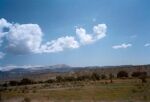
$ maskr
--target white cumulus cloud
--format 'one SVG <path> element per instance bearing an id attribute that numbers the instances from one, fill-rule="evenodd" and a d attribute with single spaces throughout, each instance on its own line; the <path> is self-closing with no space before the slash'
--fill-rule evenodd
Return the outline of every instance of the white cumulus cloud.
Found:
<path id="1" fill-rule="evenodd" d="M 88 44 L 93 42 L 94 41 L 92 35 L 86 33 L 86 30 L 83 28 L 77 28 L 76 31 L 76 33 L 79 38 L 81 43 L 84 44 Z"/>
<path id="2" fill-rule="evenodd" d="M 39 51 L 39 52 L 43 53 L 44 52 L 48 53 L 55 52 L 63 51 L 65 47 L 66 48 L 69 48 L 74 49 L 75 48 L 79 48 L 79 44 L 75 39 L 74 37 L 70 36 L 65 36 L 67 37 L 62 37 L 55 40 L 53 40 L 49 42 L 48 42 L 45 44 L 41 45 L 41 47 Z"/>
<path id="3" fill-rule="evenodd" d="M 2 18 L 1 20 L 0 18 L 0 48 L 3 47 L 5 47 L 1 49 L 6 49 L 4 51 L 0 50 L 0 58 L 3 58 L 5 54 L 9 53 L 18 54 L 38 53 L 52 53 L 57 52 L 64 51 L 64 49 L 75 49 L 80 47 L 81 45 L 88 44 L 92 43 L 106 36 L 106 32 L 107 28 L 106 24 L 99 24 L 93 27 L 93 34 L 88 34 L 84 28 L 76 28 L 76 35 L 78 36 L 66 36 L 58 38 L 54 40 L 48 41 L 45 43 L 43 43 L 43 38 L 44 34 L 42 31 L 42 30 L 38 24 L 33 24 L 31 23 L 27 24 L 11 23 L 6 20 L 7 19 Z M 78 39 L 75 37 L 78 37 L 80 41 L 75 40 Z M 2 42 L 5 40 L 5 43 Z"/>
<path id="4" fill-rule="evenodd" d="M 7 28 L 11 26 L 11 25 L 8 21 L 7 23 L 7 19 L 6 21 L 3 17 L 1 20 L 0 18 L 0 47 L 1 45 L 3 41 L 4 40 L 2 40 L 4 36 L 5 36 L 7 32 L 4 31 L 4 28 Z"/>
<path id="5" fill-rule="evenodd" d="M 6 22 L 8 21 L 3 18 L 1 18 L 0 21 L 0 31 L 2 34 L 3 28 L 7 27 L 6 28 L 11 26 L 12 24 L 8 22 Z"/>
<path id="6" fill-rule="evenodd" d="M 117 49 L 124 48 L 124 49 L 132 46 L 132 44 L 128 44 L 124 43 L 120 45 L 116 45 L 112 46 L 113 49 Z"/>
<path id="7" fill-rule="evenodd" d="M 84 44 L 89 44 L 94 42 L 105 37 L 106 35 L 107 28 L 106 24 L 98 24 L 98 25 L 93 27 L 93 34 L 87 34 L 86 30 L 83 28 L 76 28 L 76 33 L 79 38 L 81 43 Z"/>
<path id="8" fill-rule="evenodd" d="M 22 54 L 32 52 L 36 52 L 39 48 L 41 44 L 42 40 L 42 36 L 43 34 L 40 28 L 37 24 L 15 24 L 11 27 L 10 28 L 10 29 L 7 35 L 6 36 L 6 37 L 8 41 L 8 43 L 7 47 L 8 51 L 14 53 L 18 54 Z"/>
<path id="9" fill-rule="evenodd" d="M 98 25 L 93 27 L 93 30 L 96 35 L 95 36 L 96 41 L 97 39 L 101 39 L 105 37 L 106 35 L 107 28 L 106 24 L 98 24 Z"/>

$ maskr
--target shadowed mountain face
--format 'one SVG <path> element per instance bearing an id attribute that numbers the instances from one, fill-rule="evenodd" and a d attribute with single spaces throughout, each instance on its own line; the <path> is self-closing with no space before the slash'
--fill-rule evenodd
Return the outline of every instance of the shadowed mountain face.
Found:
<path id="1" fill-rule="evenodd" d="M 83 67 L 73 67 L 63 64 L 58 64 L 60 65 L 46 66 L 35 67 L 25 68 L 16 68 L 6 71 L 0 71 L 0 81 L 4 81 L 15 80 L 19 80 L 25 77 L 28 77 L 34 79 L 40 79 L 44 80 L 52 77 L 56 77 L 58 75 L 79 75 L 92 74 L 90 73 L 95 72 L 100 74 L 104 74 L 108 76 L 111 72 L 115 77 L 119 71 L 123 70 L 127 72 L 129 72 L 128 73 L 130 77 L 132 73 L 136 71 L 142 71 L 147 72 L 147 75 L 150 76 L 150 65 L 140 65 L 134 66 L 130 65 L 120 66 L 107 66 L 101 67 L 97 66 Z"/>

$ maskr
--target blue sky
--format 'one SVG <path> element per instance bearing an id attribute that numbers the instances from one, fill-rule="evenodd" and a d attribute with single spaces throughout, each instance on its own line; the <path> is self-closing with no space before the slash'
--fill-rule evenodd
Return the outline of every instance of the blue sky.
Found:
<path id="1" fill-rule="evenodd" d="M 113 65 L 140 64 L 149 64 L 150 58 L 150 28 L 150 11 L 149 0 L 0 0 L 0 46 L 0 66 L 5 66 L 14 65 L 18 66 L 25 65 L 41 65 L 66 64 L 73 66 L 93 66 L 100 65 L 98 66 Z"/>

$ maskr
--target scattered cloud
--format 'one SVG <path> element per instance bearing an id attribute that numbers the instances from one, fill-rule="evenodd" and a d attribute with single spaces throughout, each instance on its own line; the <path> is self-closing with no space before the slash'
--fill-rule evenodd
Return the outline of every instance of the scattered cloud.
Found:
<path id="1" fill-rule="evenodd" d="M 147 43 L 143 46 L 148 47 L 150 46 L 150 43 Z"/>
<path id="2" fill-rule="evenodd" d="M 88 44 L 93 42 L 94 41 L 92 35 L 86 33 L 86 30 L 83 28 L 77 28 L 76 31 L 76 33 L 79 38 L 81 43 L 84 44 Z"/>
<path id="3" fill-rule="evenodd" d="M 46 43 L 43 43 L 43 38 L 44 34 L 42 31 L 42 30 L 38 24 L 27 24 L 11 23 L 6 20 L 7 19 L 2 18 L 1 20 L 0 18 L 0 46 L 1 48 L 3 44 L 5 47 L 5 51 L 7 51 L 4 55 L 3 51 L 0 51 L 0 58 L 4 58 L 2 57 L 7 53 L 19 54 L 38 53 L 52 53 L 57 52 L 64 51 L 64 49 L 73 49 L 78 48 L 82 45 L 89 44 L 101 39 L 106 36 L 106 32 L 107 28 L 106 24 L 98 24 L 98 25 L 93 27 L 93 34 L 87 34 L 85 29 L 76 27 L 76 35 L 78 36 L 69 36 L 61 37 L 51 41 L 47 41 Z M 80 41 L 75 40 L 78 39 L 75 37 L 78 37 Z M 2 42 L 5 40 L 5 43 Z M 5 30 L 6 29 L 8 30 Z"/>
<path id="4" fill-rule="evenodd" d="M 107 28 L 106 24 L 98 24 L 98 25 L 93 27 L 93 30 L 95 34 L 96 34 L 94 39 L 97 40 L 104 38 L 106 35 Z"/>
<path id="5" fill-rule="evenodd" d="M 81 43 L 84 44 L 89 44 L 94 42 L 105 37 L 106 35 L 107 28 L 106 24 L 98 24 L 98 25 L 93 27 L 93 34 L 89 34 L 85 32 L 87 31 L 83 28 L 76 28 L 76 33 L 79 38 Z"/>
<path id="6" fill-rule="evenodd" d="M 124 49 L 132 46 L 132 44 L 128 44 L 124 43 L 120 45 L 116 45 L 112 46 L 113 49 L 117 49 L 124 48 Z"/>
<path id="7" fill-rule="evenodd" d="M 63 37 L 56 39 L 58 40 L 53 40 L 49 42 L 48 42 L 45 44 L 41 45 L 39 52 L 41 53 L 46 52 L 47 53 L 56 52 L 63 51 L 65 47 L 66 48 L 69 48 L 74 49 L 75 48 L 79 48 L 79 44 L 75 39 L 74 37 L 70 36 L 65 36 L 67 37 Z"/>

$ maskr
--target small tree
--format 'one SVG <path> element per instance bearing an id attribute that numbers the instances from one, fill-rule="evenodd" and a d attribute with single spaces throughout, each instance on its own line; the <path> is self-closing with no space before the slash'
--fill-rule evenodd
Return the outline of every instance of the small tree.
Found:
<path id="1" fill-rule="evenodd" d="M 91 80 L 91 77 L 88 75 L 81 75 L 83 76 L 79 76 L 75 79 L 78 81 L 79 81 Z"/>
<path id="2" fill-rule="evenodd" d="M 107 78 L 105 74 L 102 74 L 101 77 L 101 79 L 106 79 Z"/>
<path id="3" fill-rule="evenodd" d="M 62 76 L 56 76 L 56 80 L 57 82 L 61 82 L 65 80 L 64 79 Z"/>
<path id="4" fill-rule="evenodd" d="M 143 76 L 147 76 L 147 72 L 135 71 L 137 72 L 134 72 L 130 75 L 133 77 L 138 77 Z"/>
<path id="5" fill-rule="evenodd" d="M 146 77 L 147 77 L 147 73 L 146 72 L 136 71 L 138 72 L 133 72 L 132 75 L 132 77 L 137 77 L 143 82 L 141 83 L 146 83 L 147 82 Z"/>
<path id="6" fill-rule="evenodd" d="M 8 85 L 8 84 L 6 81 L 4 84 L 1 85 L 7 89 Z"/>
<path id="7" fill-rule="evenodd" d="M 100 78 L 99 74 L 95 73 L 93 73 L 92 72 L 91 79 L 95 81 L 100 79 Z"/>
<path id="8" fill-rule="evenodd" d="M 35 83 L 31 80 L 27 78 L 23 78 L 20 82 L 20 85 L 25 85 L 32 84 Z"/>
<path id="9" fill-rule="evenodd" d="M 84 76 L 79 76 L 75 79 L 78 81 L 86 80 L 82 77 Z"/>
<path id="10" fill-rule="evenodd" d="M 56 82 L 52 79 L 49 79 L 44 82 L 48 83 L 52 83 Z"/>
<path id="11" fill-rule="evenodd" d="M 111 80 L 115 77 L 114 76 L 111 72 L 109 75 L 110 83 L 113 83 L 113 80 Z"/>
<path id="12" fill-rule="evenodd" d="M 123 78 L 128 77 L 128 73 L 125 71 L 119 71 L 117 74 L 117 78 Z"/>
<path id="13" fill-rule="evenodd" d="M 147 82 L 146 78 L 147 76 L 143 74 L 144 75 L 142 75 L 138 78 L 141 79 L 142 83 L 146 83 Z"/>
<path id="14" fill-rule="evenodd" d="M 64 80 L 67 81 L 75 81 L 76 80 L 75 77 L 71 76 L 68 76 L 64 77 Z"/>
<path id="15" fill-rule="evenodd" d="M 16 86 L 20 83 L 17 81 L 10 81 L 9 84 L 11 86 Z"/>

